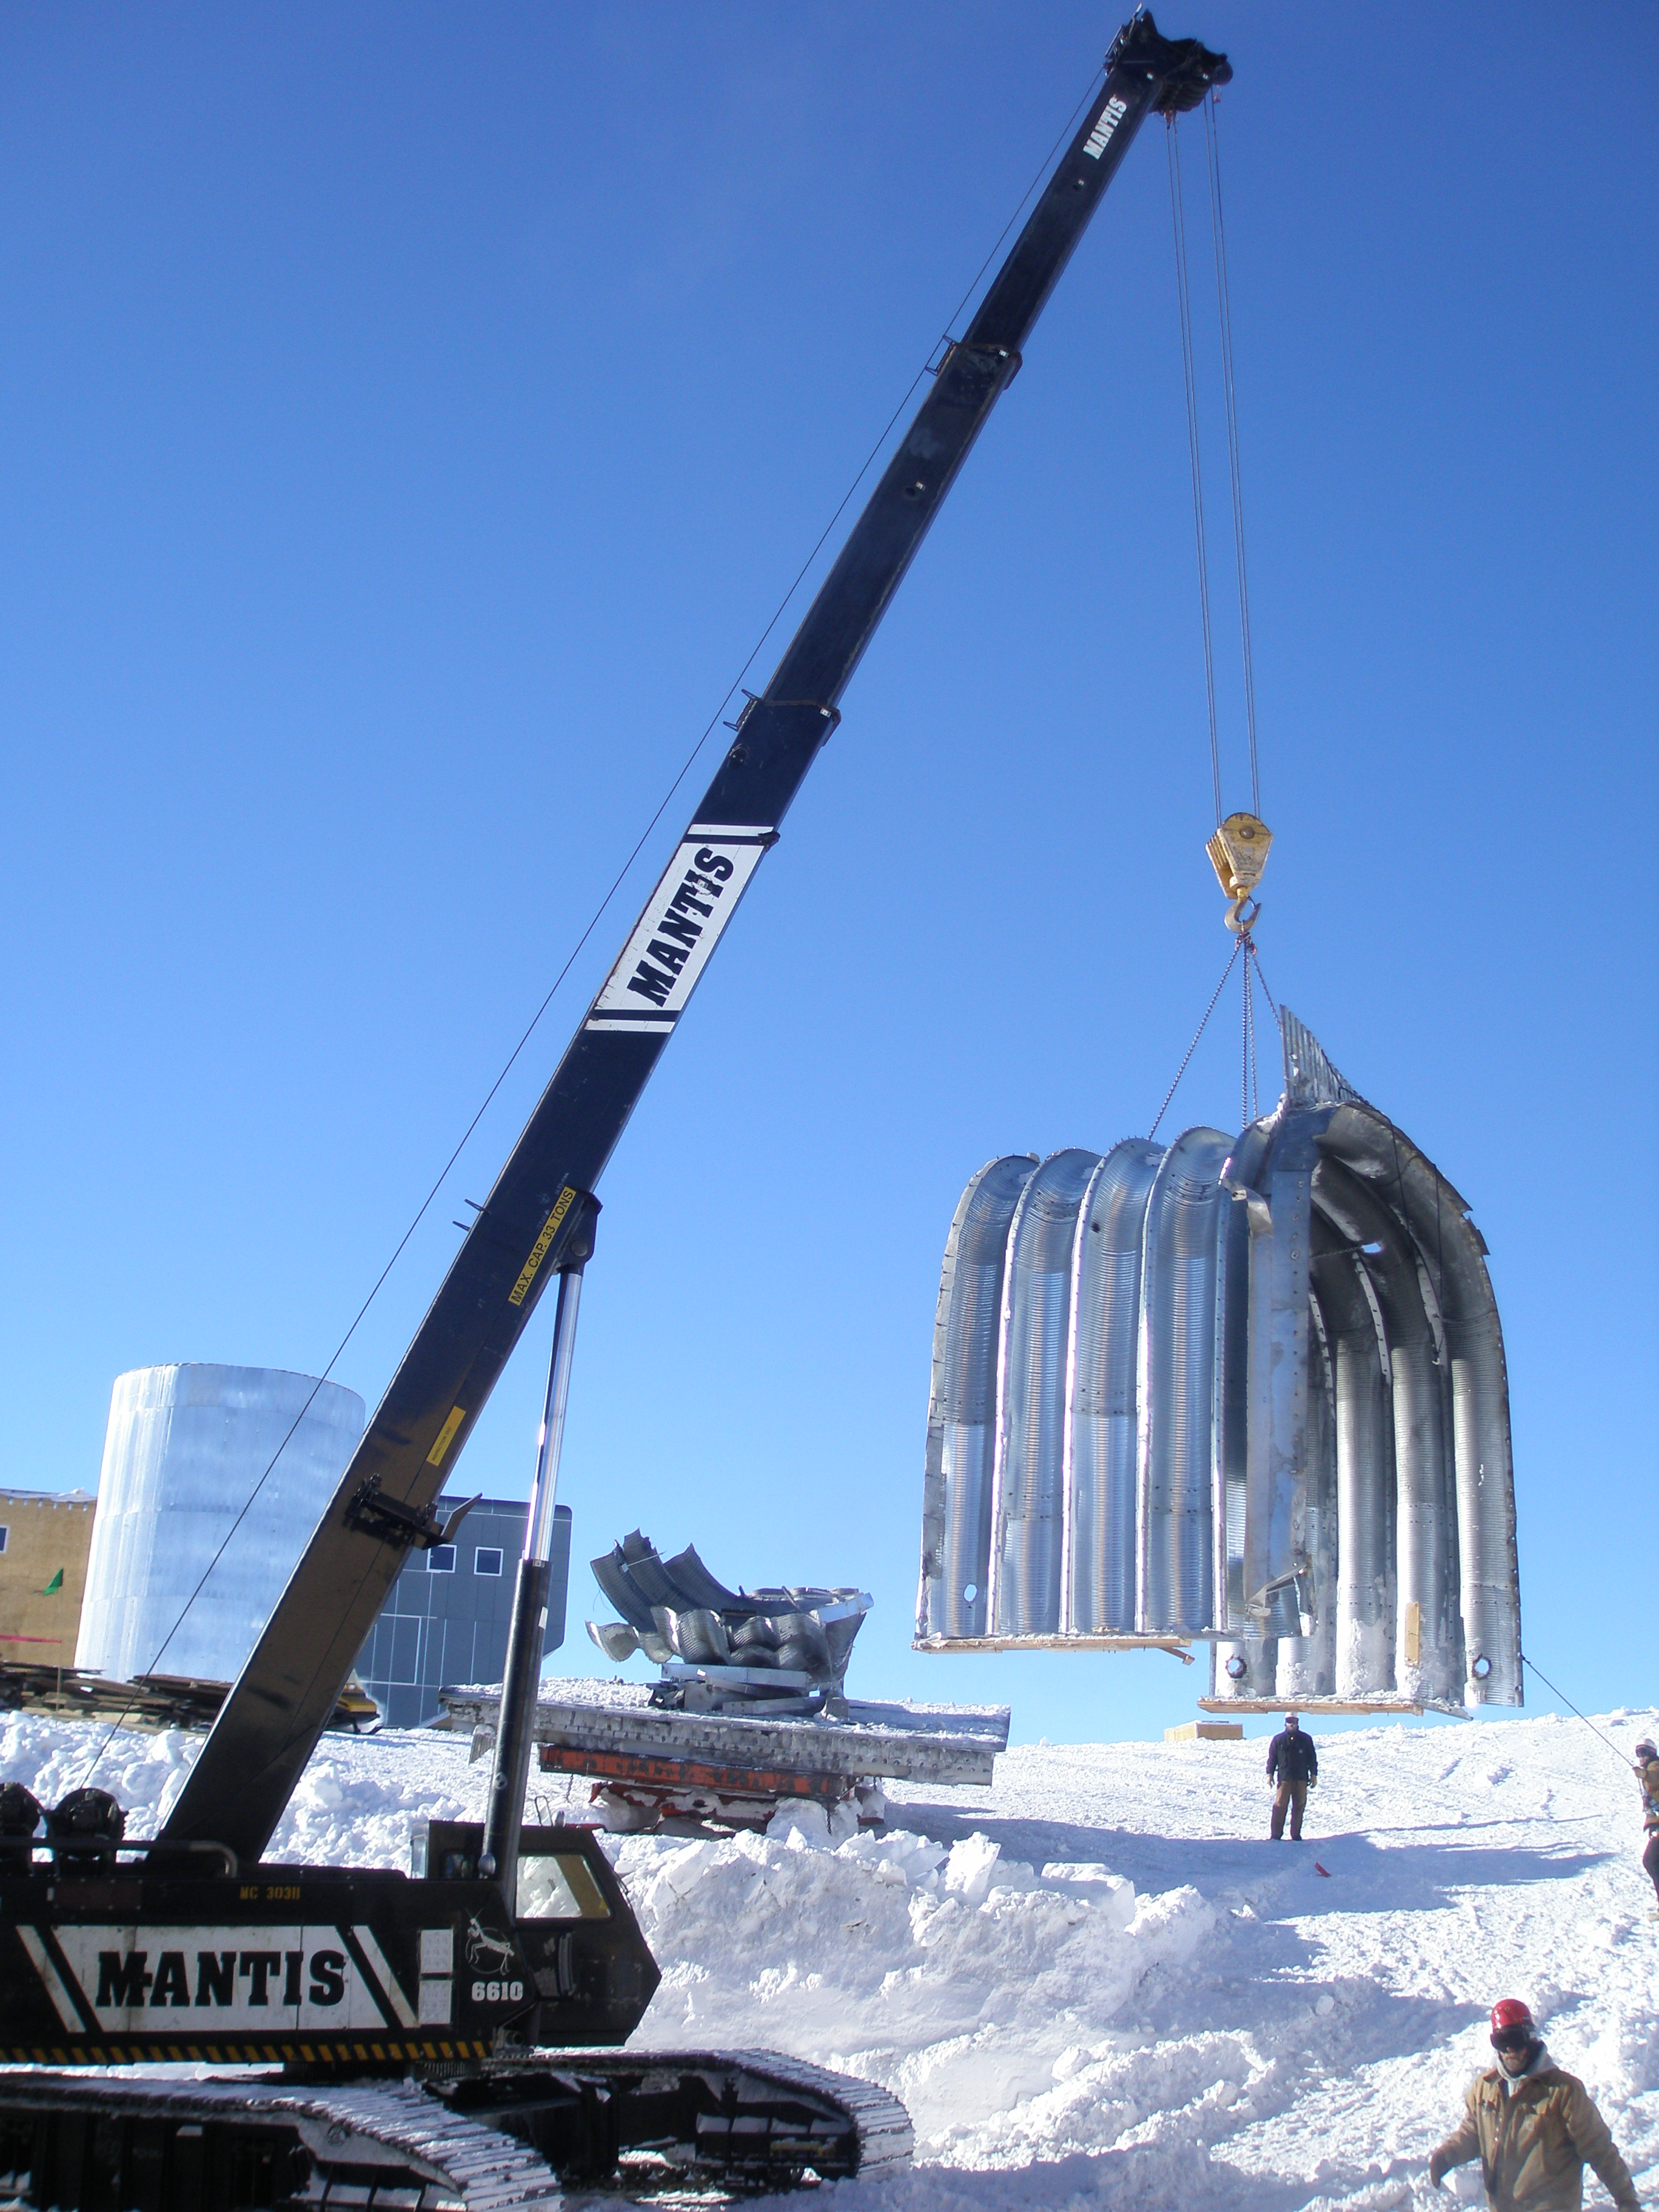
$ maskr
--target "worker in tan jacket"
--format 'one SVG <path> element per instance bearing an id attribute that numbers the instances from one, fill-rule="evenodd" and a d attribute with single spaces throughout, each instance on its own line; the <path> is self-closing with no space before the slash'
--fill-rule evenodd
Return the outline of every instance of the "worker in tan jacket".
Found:
<path id="1" fill-rule="evenodd" d="M 1613 2142 L 1608 2128 L 1581 2081 L 1553 2065 L 1526 2004 L 1507 1998 L 1492 2008 L 1490 2039 L 1499 2064 L 1482 2075 L 1468 2093 L 1465 2118 L 1460 2128 L 1435 2150 L 1429 2161 L 1429 2180 L 1438 2188 L 1446 2172 L 1479 2155 L 1491 2212 L 1581 2212 L 1583 2165 L 1592 2165 L 1620 2212 L 1641 2212 L 1630 2172 Z"/>

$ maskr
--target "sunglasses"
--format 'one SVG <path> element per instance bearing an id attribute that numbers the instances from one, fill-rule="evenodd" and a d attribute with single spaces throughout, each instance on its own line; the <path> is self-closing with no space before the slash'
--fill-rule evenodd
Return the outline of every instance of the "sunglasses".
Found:
<path id="1" fill-rule="evenodd" d="M 1492 2047 L 1499 2052 L 1525 2051 L 1535 2039 L 1533 2030 L 1521 2027 L 1508 2027 L 1492 2033 L 1490 2039 Z"/>

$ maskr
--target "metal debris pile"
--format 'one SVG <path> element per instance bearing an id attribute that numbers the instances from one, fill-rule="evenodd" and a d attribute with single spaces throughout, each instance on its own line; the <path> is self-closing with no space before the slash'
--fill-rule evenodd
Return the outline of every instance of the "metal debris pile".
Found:
<path id="1" fill-rule="evenodd" d="M 843 1717 L 845 1675 L 852 1646 L 872 1598 L 860 1589 L 789 1586 L 734 1592 L 718 1582 L 691 1546 L 668 1560 L 637 1529 L 592 1565 L 601 1590 L 622 1618 L 615 1622 L 587 1622 L 588 1634 L 607 1658 L 618 1664 L 638 1652 L 663 1668 L 651 1700 L 659 1709 L 708 1712 L 763 1709 L 768 1714 L 820 1712 Z"/>

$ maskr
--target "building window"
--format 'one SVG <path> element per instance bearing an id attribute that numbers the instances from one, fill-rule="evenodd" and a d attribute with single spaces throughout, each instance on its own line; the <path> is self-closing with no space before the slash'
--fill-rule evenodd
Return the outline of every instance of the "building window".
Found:
<path id="1" fill-rule="evenodd" d="M 9 1528 L 3 1525 L 0 1525 L 0 1555 L 6 1551 L 9 1536 Z"/>
<path id="2" fill-rule="evenodd" d="M 479 1576 L 499 1577 L 502 1574 L 503 1554 L 501 1549 L 480 1547 L 475 1553 L 475 1573 Z"/>
<path id="3" fill-rule="evenodd" d="M 428 1553 L 428 1571 L 434 1573 L 453 1573 L 456 1570 L 457 1547 L 451 1543 L 433 1547 Z"/>

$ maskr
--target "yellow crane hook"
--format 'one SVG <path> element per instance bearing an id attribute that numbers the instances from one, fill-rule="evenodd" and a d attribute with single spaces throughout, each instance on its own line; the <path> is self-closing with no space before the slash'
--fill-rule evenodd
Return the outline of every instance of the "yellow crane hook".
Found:
<path id="1" fill-rule="evenodd" d="M 1207 842 L 1206 851 L 1228 903 L 1224 926 L 1237 934 L 1247 935 L 1261 913 L 1260 902 L 1252 896 L 1265 867 L 1273 837 L 1266 824 L 1249 812 L 1237 811 L 1220 823 Z"/>

